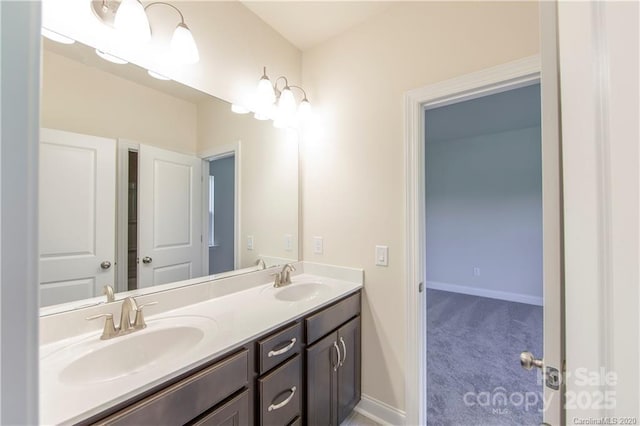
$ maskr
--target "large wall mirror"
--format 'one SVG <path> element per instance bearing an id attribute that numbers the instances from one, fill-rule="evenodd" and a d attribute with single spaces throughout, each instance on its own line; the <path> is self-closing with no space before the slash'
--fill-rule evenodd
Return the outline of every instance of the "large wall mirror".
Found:
<path id="1" fill-rule="evenodd" d="M 153 78 L 143 69 L 130 64 L 114 64 L 97 57 L 93 48 L 77 43 L 66 45 L 43 39 L 43 52 L 39 186 L 40 297 L 43 315 L 83 305 L 79 300 L 101 298 L 107 284 L 117 292 L 146 289 L 166 289 L 169 282 L 184 285 L 236 273 L 249 272 L 298 259 L 298 136 L 290 130 L 276 129 L 270 123 L 231 112 L 231 104 L 176 82 Z"/>

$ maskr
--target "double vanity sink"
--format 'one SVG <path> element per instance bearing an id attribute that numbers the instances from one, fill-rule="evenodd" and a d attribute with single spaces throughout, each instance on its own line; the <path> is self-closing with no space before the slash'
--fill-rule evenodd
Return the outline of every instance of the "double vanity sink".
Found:
<path id="1" fill-rule="evenodd" d="M 145 327 L 126 334 L 102 340 L 100 331 L 93 331 L 46 344 L 41 346 L 40 368 L 41 403 L 41 424 L 73 424 L 94 417 L 98 414 L 201 366 L 251 342 L 264 335 L 360 289 L 363 284 L 306 274 L 294 276 L 291 284 L 275 288 L 272 283 L 256 285 L 247 289 L 218 296 L 205 301 L 162 312 L 160 299 L 155 314 L 147 318 Z M 186 288 L 175 291 L 190 291 Z"/>

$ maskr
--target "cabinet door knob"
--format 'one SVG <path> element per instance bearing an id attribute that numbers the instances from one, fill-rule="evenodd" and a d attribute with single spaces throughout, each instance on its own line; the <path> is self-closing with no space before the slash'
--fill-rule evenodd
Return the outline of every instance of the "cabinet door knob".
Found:
<path id="1" fill-rule="evenodd" d="M 334 365 L 333 370 L 336 371 L 342 365 L 340 350 L 338 346 L 336 341 L 334 341 L 333 344 L 337 354 L 337 363 Z"/>
<path id="2" fill-rule="evenodd" d="M 343 348 L 343 355 L 342 359 L 340 363 L 340 367 L 342 367 L 347 358 L 347 352 L 346 345 L 342 337 L 340 337 L 340 341 Z"/>
<path id="3" fill-rule="evenodd" d="M 100 265 L 102 269 L 109 269 L 111 266 L 112 265 L 110 261 L 102 261 Z"/>
<path id="4" fill-rule="evenodd" d="M 144 264 L 148 264 L 152 263 L 152 258 L 148 256 L 144 256 L 146 257 L 143 257 L 142 261 Z"/>

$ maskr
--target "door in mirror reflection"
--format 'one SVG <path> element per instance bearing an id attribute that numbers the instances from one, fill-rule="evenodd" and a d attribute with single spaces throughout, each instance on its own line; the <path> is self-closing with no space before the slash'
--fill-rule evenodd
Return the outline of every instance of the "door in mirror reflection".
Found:
<path id="1" fill-rule="evenodd" d="M 139 152 L 139 216 L 146 219 L 139 222 L 138 267 L 138 287 L 147 287 L 202 276 L 202 252 L 203 242 L 201 214 L 202 188 L 201 159 L 199 158 L 141 144 Z"/>
<path id="2" fill-rule="evenodd" d="M 40 256 L 39 260 L 41 300 L 41 305 L 50 305 L 99 295 L 106 284 L 112 285 L 114 281 L 115 249 L 114 245 L 115 215 L 114 205 L 116 182 L 115 176 L 116 145 L 115 140 L 41 128 L 39 176 L 39 240 Z"/>

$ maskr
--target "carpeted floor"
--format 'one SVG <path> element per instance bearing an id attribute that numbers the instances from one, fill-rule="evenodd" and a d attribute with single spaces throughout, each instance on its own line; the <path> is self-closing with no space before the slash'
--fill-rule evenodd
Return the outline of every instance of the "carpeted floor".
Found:
<path id="1" fill-rule="evenodd" d="M 451 425 L 539 425 L 542 421 L 542 384 L 538 382 L 538 372 L 523 370 L 519 364 L 519 353 L 524 350 L 529 350 L 537 356 L 542 355 L 542 307 L 435 290 L 427 290 L 427 380 L 428 426 Z"/>

